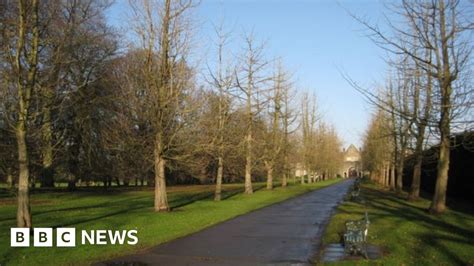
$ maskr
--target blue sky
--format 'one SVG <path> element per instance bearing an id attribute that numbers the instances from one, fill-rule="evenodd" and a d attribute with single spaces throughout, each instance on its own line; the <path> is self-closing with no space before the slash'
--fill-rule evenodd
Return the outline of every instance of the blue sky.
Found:
<path id="1" fill-rule="evenodd" d="M 327 121 L 334 125 L 347 146 L 351 143 L 361 146 L 361 138 L 370 117 L 371 108 L 363 99 L 342 77 L 340 73 L 341 69 L 359 83 L 365 86 L 373 86 L 375 82 L 383 82 L 386 66 L 384 59 L 385 53 L 366 37 L 366 31 L 348 15 L 346 9 L 375 23 L 382 20 L 384 5 L 378 1 L 353 1 L 265 0 L 203 0 L 193 13 L 196 24 L 195 40 L 196 46 L 195 55 L 205 57 L 208 52 L 205 48 L 211 46 L 213 35 L 213 23 L 218 24 L 223 18 L 228 29 L 232 29 L 235 36 L 231 49 L 238 48 L 240 44 L 238 40 L 243 31 L 253 30 L 259 38 L 267 40 L 268 57 L 282 57 L 286 66 L 294 75 L 298 89 L 302 91 L 314 92 L 317 96 L 320 110 Z M 123 26 L 127 3 L 123 0 L 119 0 L 110 8 L 108 16 L 110 23 L 117 26 Z"/>

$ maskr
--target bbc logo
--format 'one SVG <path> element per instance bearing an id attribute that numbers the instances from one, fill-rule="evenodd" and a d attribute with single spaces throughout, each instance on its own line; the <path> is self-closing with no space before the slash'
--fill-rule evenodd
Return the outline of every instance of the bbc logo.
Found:
<path id="1" fill-rule="evenodd" d="M 105 245 L 109 244 L 114 245 L 122 245 L 126 244 L 131 245 L 136 245 L 138 242 L 138 230 L 80 230 L 78 236 L 81 239 L 80 244 L 84 245 L 88 244 L 91 245 Z M 57 228 L 55 234 L 53 232 L 53 228 L 33 228 L 33 247 L 51 247 L 55 244 L 56 247 L 76 247 L 76 228 Z M 11 228 L 11 247 L 30 247 L 30 228 Z M 55 238 L 55 243 L 52 242 Z"/>
<path id="2" fill-rule="evenodd" d="M 75 228 L 56 228 L 56 247 L 76 247 L 76 232 Z M 53 247 L 53 228 L 33 228 L 33 246 L 38 247 Z M 30 247 L 30 228 L 11 228 L 11 242 L 10 247 Z"/>

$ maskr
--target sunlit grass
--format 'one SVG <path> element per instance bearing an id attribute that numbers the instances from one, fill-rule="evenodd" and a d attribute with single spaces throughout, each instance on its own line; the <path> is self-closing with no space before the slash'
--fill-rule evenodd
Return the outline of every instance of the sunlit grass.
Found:
<path id="1" fill-rule="evenodd" d="M 474 265 L 474 213 L 462 212 L 451 209 L 442 215 L 436 216 L 431 215 L 426 211 L 429 206 L 430 202 L 424 199 L 414 202 L 405 201 L 406 195 L 398 196 L 394 193 L 379 188 L 370 184 L 364 184 L 360 193 L 366 201 L 366 205 L 348 201 L 340 205 L 337 213 L 331 220 L 323 239 L 323 244 L 336 243 L 340 241 L 340 236 L 344 230 L 344 221 L 351 219 L 359 219 L 363 217 L 365 211 L 368 211 L 370 221 L 369 234 L 369 243 L 381 247 L 383 251 L 383 258 L 375 261 L 357 261 L 357 264 L 408 265 Z M 337 262 L 337 264 L 353 265 L 355 261 Z"/>
<path id="2" fill-rule="evenodd" d="M 88 264 L 117 256 L 129 254 L 200 230 L 209 226 L 248 212 L 340 181 L 338 179 L 313 184 L 299 185 L 293 185 L 284 189 L 279 187 L 271 191 L 260 189 L 265 184 L 257 184 L 253 187 L 259 189 L 252 195 L 242 195 L 242 184 L 224 185 L 224 200 L 216 203 L 212 200 L 214 186 L 183 186 L 169 187 L 169 201 L 173 211 L 169 213 L 156 213 L 152 211 L 153 201 L 153 194 L 152 190 L 116 192 L 108 193 L 98 192 L 56 193 L 36 194 L 32 195 L 33 227 L 75 227 L 77 232 L 84 229 L 138 230 L 139 243 L 135 246 L 123 245 L 107 245 L 103 246 L 91 245 L 80 245 L 80 240 L 75 240 L 79 245 L 74 248 L 10 248 L 9 227 L 15 227 L 15 214 L 16 210 L 13 199 L 9 198 L 0 199 L 0 264 L 15 265 L 41 265 Z"/>

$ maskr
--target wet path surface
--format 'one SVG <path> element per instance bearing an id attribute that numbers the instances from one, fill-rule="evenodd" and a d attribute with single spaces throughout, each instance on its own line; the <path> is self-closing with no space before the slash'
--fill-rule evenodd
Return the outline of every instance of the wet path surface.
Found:
<path id="1" fill-rule="evenodd" d="M 315 255 L 319 253 L 320 240 L 326 224 L 332 214 L 333 210 L 343 199 L 353 180 L 344 181 L 258 210 L 238 217 L 208 228 L 194 234 L 168 242 L 134 255 L 121 257 L 98 265 L 247 265 L 280 264 L 284 265 L 295 264 L 310 264 Z"/>

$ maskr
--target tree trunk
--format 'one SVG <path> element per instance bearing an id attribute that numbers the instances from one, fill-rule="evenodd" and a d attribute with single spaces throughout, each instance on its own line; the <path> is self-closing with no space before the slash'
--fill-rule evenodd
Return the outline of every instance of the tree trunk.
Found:
<path id="1" fill-rule="evenodd" d="M 420 187 L 421 179 L 421 171 L 423 156 L 423 147 L 424 131 L 424 127 L 419 129 L 419 131 L 416 142 L 415 155 L 415 160 L 413 172 L 412 182 L 409 195 L 408 198 L 410 200 L 415 200 L 419 198 Z"/>
<path id="2" fill-rule="evenodd" d="M 395 188 L 395 166 L 392 162 L 390 169 L 390 179 L 389 184 L 390 182 L 389 186 L 391 190 L 394 190 Z"/>
<path id="3" fill-rule="evenodd" d="M 396 191 L 398 192 L 402 192 L 403 188 L 403 173 L 404 165 L 405 149 L 406 151 L 405 147 L 402 147 L 400 150 L 400 154 L 398 160 L 399 158 L 396 168 L 397 166 L 396 173 Z"/>
<path id="4" fill-rule="evenodd" d="M 214 201 L 219 201 L 221 200 L 222 188 L 223 170 L 223 160 L 222 156 L 219 156 L 218 159 L 218 166 L 216 180 L 216 185 Z"/>
<path id="5" fill-rule="evenodd" d="M 381 170 L 380 181 L 379 180 L 380 184 L 380 185 L 385 186 L 386 171 L 386 167 L 384 163 Z"/>
<path id="6" fill-rule="evenodd" d="M 403 162 L 401 161 L 397 164 L 396 175 L 396 185 L 395 183 L 396 190 L 397 192 L 401 192 L 403 188 L 403 180 L 402 182 L 403 174 Z"/>
<path id="7" fill-rule="evenodd" d="M 48 91 L 44 97 L 46 102 L 43 111 L 43 115 L 42 136 L 43 140 L 42 155 L 42 168 L 41 175 L 40 179 L 41 187 L 54 187 L 54 170 L 52 169 L 53 161 L 53 155 L 52 132 L 51 111 L 50 107 L 51 105 L 52 97 L 51 92 Z M 50 88 L 45 88 L 48 90 Z"/>
<path id="8" fill-rule="evenodd" d="M 25 121 L 26 117 L 23 117 L 24 112 L 20 112 L 20 117 L 18 125 L 16 129 L 16 133 L 18 149 L 19 173 L 18 195 L 17 197 L 18 201 L 17 218 L 17 227 L 32 227 L 31 215 L 30 211 L 29 192 L 29 161 L 27 149 L 26 138 L 26 128 Z"/>
<path id="9" fill-rule="evenodd" d="M 74 191 L 76 188 L 76 181 L 75 177 L 69 177 L 68 184 L 68 191 Z"/>
<path id="10" fill-rule="evenodd" d="M 167 199 L 166 185 L 165 172 L 165 165 L 166 161 L 162 156 L 162 151 L 161 134 L 157 134 L 155 142 L 155 148 L 154 152 L 155 160 L 154 171 L 155 169 L 155 188 L 154 211 L 169 211 L 169 207 Z"/>
<path id="11" fill-rule="evenodd" d="M 246 157 L 245 176 L 245 194 L 251 194 L 253 193 L 251 177 L 252 166 L 251 155 L 251 146 L 252 134 L 249 132 L 247 135 L 247 146 Z"/>
<path id="12" fill-rule="evenodd" d="M 273 188 L 273 166 L 272 164 L 268 164 L 266 168 L 267 168 L 267 180 L 266 187 L 268 190 L 272 190 Z"/>
<path id="13" fill-rule="evenodd" d="M 430 212 L 435 214 L 439 214 L 443 212 L 446 208 L 445 204 L 446 202 L 446 195 L 448 179 L 448 175 L 450 159 L 450 149 L 449 136 L 443 134 L 441 141 L 439 153 L 439 157 L 437 167 L 437 176 L 435 189 L 435 193 L 430 208 Z"/>
<path id="14" fill-rule="evenodd" d="M 12 173 L 10 168 L 7 168 L 7 185 L 9 189 L 13 189 L 14 187 L 14 182 Z"/>
<path id="15" fill-rule="evenodd" d="M 430 212 L 435 214 L 439 214 L 443 212 L 446 208 L 445 204 L 446 202 L 446 195 L 448 180 L 448 176 L 450 160 L 450 123 L 449 119 L 450 111 L 450 94 L 451 88 L 446 85 L 444 89 L 444 93 L 443 104 L 442 108 L 441 119 L 439 127 L 441 135 L 441 140 L 439 152 L 439 157 L 437 167 L 437 176 L 435 188 L 435 192 L 433 198 L 430 208 Z"/>
<path id="16" fill-rule="evenodd" d="M 285 172 L 283 175 L 282 180 L 282 187 L 287 187 L 288 185 L 288 175 L 286 171 Z"/>
<path id="17" fill-rule="evenodd" d="M 448 182 L 448 178 L 450 159 L 450 130 L 451 100 L 452 87 L 451 86 L 453 79 L 450 68 L 450 61 L 449 51 L 450 47 L 448 41 L 446 26 L 445 10 L 444 1 L 439 1 L 439 19 L 441 40 L 442 63 L 440 69 L 443 72 L 438 72 L 438 80 L 440 84 L 441 96 L 441 115 L 439 124 L 439 128 L 441 139 L 437 169 L 437 176 L 434 196 L 430 208 L 430 213 L 439 214 L 445 211 L 446 207 L 446 194 Z"/>
<path id="18" fill-rule="evenodd" d="M 288 185 L 289 172 L 288 161 L 288 157 L 286 153 L 286 147 L 284 150 L 285 153 L 284 158 L 284 171 L 282 179 L 282 187 L 287 187 Z"/>
<path id="19" fill-rule="evenodd" d="M 413 172 L 412 182 L 410 192 L 408 198 L 410 200 L 415 200 L 419 198 L 420 187 L 421 179 L 422 156 L 423 155 L 417 155 L 415 159 L 415 162 Z"/>

